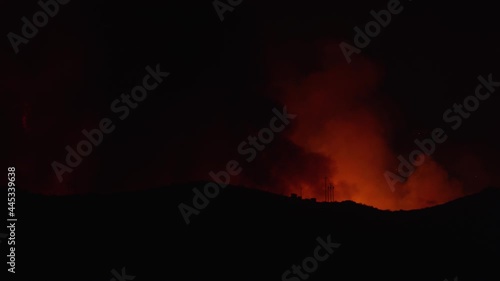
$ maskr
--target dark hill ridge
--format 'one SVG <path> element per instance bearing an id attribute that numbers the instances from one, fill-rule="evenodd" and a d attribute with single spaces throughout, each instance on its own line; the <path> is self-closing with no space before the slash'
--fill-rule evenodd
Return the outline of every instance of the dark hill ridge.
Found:
<path id="1" fill-rule="evenodd" d="M 300 265 L 305 258 L 313 255 L 319 237 L 326 239 L 330 234 L 333 242 L 342 244 L 306 280 L 433 280 L 440 281 L 458 276 L 458 280 L 499 280 L 500 273 L 497 269 L 500 259 L 500 190 L 494 188 L 441 205 L 421 210 L 405 211 L 384 211 L 352 202 L 320 203 L 304 201 L 256 190 L 232 186 L 225 189 L 198 215 L 192 217 L 191 225 L 186 225 L 178 209 L 180 202 L 190 203 L 193 196 L 191 189 L 203 184 L 189 184 L 138 192 L 52 197 L 18 192 L 16 204 L 19 219 L 16 230 L 17 242 L 16 277 L 20 280 L 111 280 L 113 267 L 120 273 L 122 267 L 137 280 L 282 280 L 282 274 L 294 264 Z"/>

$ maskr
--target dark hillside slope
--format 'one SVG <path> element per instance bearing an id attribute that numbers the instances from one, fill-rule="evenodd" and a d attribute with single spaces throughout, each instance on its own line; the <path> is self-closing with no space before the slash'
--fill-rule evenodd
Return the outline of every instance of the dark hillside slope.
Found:
<path id="1" fill-rule="evenodd" d="M 18 214 L 16 276 L 20 280 L 112 280 L 111 270 L 125 267 L 127 274 L 136 276 L 135 280 L 281 280 L 284 272 L 313 254 L 319 237 L 325 240 L 331 234 L 331 241 L 342 244 L 309 275 L 307 280 L 431 280 L 441 281 L 458 276 L 460 280 L 499 280 L 500 273 L 497 269 L 500 258 L 500 189 L 491 189 L 438 206 L 421 210 L 390 212 L 350 202 L 318 203 L 290 198 L 255 190 L 231 186 L 221 191 L 199 215 L 191 217 L 191 223 L 186 225 L 178 209 L 179 202 L 190 203 L 193 197 L 192 188 L 201 184 L 168 187 L 154 190 L 107 195 L 93 195 L 62 197 L 48 197 L 20 192 L 16 201 Z"/>

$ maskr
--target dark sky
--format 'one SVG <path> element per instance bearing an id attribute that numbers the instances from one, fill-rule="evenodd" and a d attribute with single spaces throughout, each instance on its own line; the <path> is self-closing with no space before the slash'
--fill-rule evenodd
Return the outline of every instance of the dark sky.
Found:
<path id="1" fill-rule="evenodd" d="M 362 27 L 373 18 L 369 11 L 385 9 L 389 1 L 275 1 L 244 0 L 220 21 L 211 1 L 73 1 L 61 6 L 59 12 L 26 44 L 21 44 L 16 55 L 6 36 L 10 31 L 20 35 L 23 15 L 30 18 L 40 9 L 36 1 L 9 1 L 3 1 L 0 15 L 3 38 L 0 45 L 2 109 L 7 145 L 8 166 L 18 166 L 18 182 L 26 189 L 48 193 L 94 192 L 154 187 L 170 183 L 205 179 L 209 171 L 223 169 L 227 160 L 240 158 L 236 149 L 238 144 L 267 124 L 272 116 L 272 107 L 282 108 L 288 98 L 280 98 L 287 93 L 280 85 L 290 86 L 316 73 L 323 73 L 333 68 L 340 73 L 345 73 L 350 85 L 366 85 L 372 93 L 368 96 L 360 95 L 356 103 L 370 108 L 392 133 L 385 140 L 394 154 L 410 152 L 415 138 L 429 135 L 435 127 L 447 127 L 442 118 L 443 112 L 475 91 L 478 75 L 493 74 L 493 80 L 500 81 L 497 13 L 494 4 L 483 1 L 437 3 L 433 1 L 400 1 L 404 11 L 391 17 L 391 21 L 349 65 L 342 55 L 338 44 L 343 41 L 353 44 L 354 26 Z M 498 107 L 500 103 L 497 93 L 493 93 L 437 151 L 433 158 L 448 174 L 463 183 L 464 190 L 473 191 L 490 184 L 498 184 Z M 241 182 L 279 192 L 285 192 L 283 177 L 289 176 L 301 181 L 316 181 L 299 177 L 317 177 L 329 165 L 324 165 L 325 157 L 297 143 L 293 133 L 301 130 L 292 126 L 275 140 L 261 157 L 245 169 Z M 58 183 L 51 166 L 52 161 L 64 162 L 66 144 L 74 147 L 82 138 L 81 129 L 94 129 L 104 117 L 113 118 L 116 129 L 71 173 L 65 174 L 63 183 Z M 147 65 L 158 65 L 171 75 L 121 122 L 110 109 L 111 102 L 141 82 Z M 374 71 L 365 71 L 366 64 L 373 65 Z"/>

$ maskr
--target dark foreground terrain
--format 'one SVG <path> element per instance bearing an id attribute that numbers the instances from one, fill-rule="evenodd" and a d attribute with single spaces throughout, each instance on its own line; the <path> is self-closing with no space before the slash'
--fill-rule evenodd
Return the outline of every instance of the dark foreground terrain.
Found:
<path id="1" fill-rule="evenodd" d="M 500 280 L 500 190 L 491 188 L 480 193 L 438 206 L 422 210 L 392 212 L 379 210 L 352 202 L 330 203 L 315 203 L 238 187 L 226 187 L 198 216 L 192 216 L 190 225 L 186 225 L 178 209 L 179 202 L 189 203 L 193 196 L 192 190 L 197 184 L 145 191 L 108 195 L 93 195 L 62 197 L 48 197 L 18 192 L 16 202 L 18 221 L 16 231 L 16 269 L 15 280 L 35 281 L 78 280 L 98 281 L 121 280 L 113 276 L 112 269 L 121 272 L 124 267 L 127 275 L 135 276 L 134 280 L 187 280 L 191 281 L 214 280 L 282 280 L 283 273 L 313 255 L 321 239 L 341 244 L 328 255 L 325 248 L 315 252 L 323 257 L 316 269 L 300 278 L 290 272 L 287 280 L 382 280 L 386 281 L 423 280 L 436 281 L 453 280 L 456 275 L 460 281 L 473 280 Z M 6 251 L 7 243 L 1 243 L 2 253 Z M 308 266 L 314 266 L 310 258 Z"/>

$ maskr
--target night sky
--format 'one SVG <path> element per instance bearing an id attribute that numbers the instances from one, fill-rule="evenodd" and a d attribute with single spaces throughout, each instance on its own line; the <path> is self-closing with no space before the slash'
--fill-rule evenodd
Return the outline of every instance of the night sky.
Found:
<path id="1" fill-rule="evenodd" d="M 390 22 L 348 64 L 339 46 L 342 41 L 354 46 L 355 26 L 362 28 L 373 19 L 369 11 L 387 9 L 388 1 L 267 1 L 245 0 L 220 19 L 211 1 L 83 1 L 73 0 L 59 7 L 58 13 L 26 44 L 20 44 L 17 55 L 7 37 L 10 32 L 21 34 L 22 16 L 31 19 L 40 8 L 37 1 L 2 1 L 0 59 L 3 127 L 7 137 L 5 166 L 16 166 L 19 188 L 45 194 L 66 194 L 144 189 L 209 179 L 209 172 L 223 170 L 229 160 L 237 160 L 243 171 L 230 182 L 286 195 L 303 192 L 303 196 L 322 198 L 325 175 L 335 184 L 337 200 L 352 200 L 381 208 L 418 208 L 437 204 L 499 184 L 498 108 L 500 88 L 487 99 L 454 131 L 443 119 L 443 113 L 474 93 L 480 76 L 492 75 L 494 81 L 500 81 L 500 59 L 497 14 L 494 4 L 485 1 L 437 3 L 432 1 L 401 1 L 402 12 L 392 15 Z M 397 171 L 399 154 L 406 156 L 415 148 L 414 140 L 428 138 L 436 127 L 443 128 L 448 137 L 404 184 L 398 183 L 393 193 L 384 179 L 384 171 Z M 96 129 L 103 118 L 110 118 L 116 127 L 88 156 L 59 182 L 52 166 L 55 160 L 64 165 L 67 145 L 74 148 L 84 137 L 80 131 Z M 275 108 L 281 111 L 284 106 L 297 117 L 249 162 L 238 151 L 239 144 L 269 125 Z M 171 73 L 122 121 L 111 109 L 112 102 L 142 83 L 148 67 L 155 68 L 159 63 L 161 71 Z"/>

